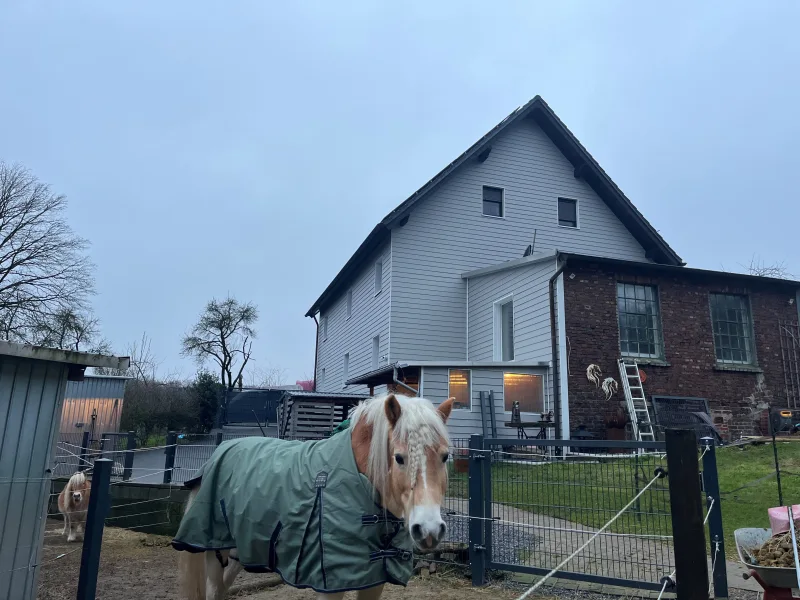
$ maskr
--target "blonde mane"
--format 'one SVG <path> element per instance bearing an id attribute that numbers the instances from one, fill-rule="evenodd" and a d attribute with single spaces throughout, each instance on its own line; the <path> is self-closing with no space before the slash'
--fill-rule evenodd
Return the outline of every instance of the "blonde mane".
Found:
<path id="1" fill-rule="evenodd" d="M 424 467 L 424 452 L 426 447 L 436 445 L 443 441 L 449 447 L 449 436 L 445 423 L 431 402 L 423 398 L 394 394 L 401 407 L 401 416 L 392 432 L 393 442 L 403 442 L 408 446 L 410 476 L 414 482 L 416 469 Z M 353 427 L 362 420 L 366 425 L 371 426 L 372 431 L 366 475 L 379 494 L 383 495 L 386 488 L 390 463 L 388 443 L 391 426 L 385 412 L 385 404 L 389 394 L 385 394 L 364 401 L 358 405 L 352 416 Z"/>

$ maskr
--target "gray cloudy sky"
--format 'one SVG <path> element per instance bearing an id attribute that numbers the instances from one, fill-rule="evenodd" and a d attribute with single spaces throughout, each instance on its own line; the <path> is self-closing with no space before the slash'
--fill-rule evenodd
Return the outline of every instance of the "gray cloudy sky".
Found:
<path id="1" fill-rule="evenodd" d="M 0 5 L 0 159 L 23 164 L 70 199 L 69 218 L 76 231 L 91 240 L 98 292 L 94 303 L 105 334 L 119 352 L 146 330 L 165 369 L 192 374 L 195 365 L 179 357 L 179 340 L 209 298 L 228 294 L 259 304 L 258 367 L 283 366 L 292 382 L 313 369 L 314 323 L 302 315 L 378 220 L 519 105 L 540 93 L 637 206 L 692 267 L 738 269 L 756 253 L 766 261 L 781 261 L 800 277 L 797 241 L 800 212 L 797 189 L 800 91 L 800 1 L 655 2 L 567 1 L 274 2 L 1 0 Z"/>

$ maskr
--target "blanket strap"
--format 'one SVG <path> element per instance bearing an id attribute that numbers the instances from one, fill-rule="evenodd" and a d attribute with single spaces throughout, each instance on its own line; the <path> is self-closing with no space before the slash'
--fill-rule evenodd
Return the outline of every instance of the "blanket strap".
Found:
<path id="1" fill-rule="evenodd" d="M 399 523 L 403 523 L 403 519 L 399 519 L 388 513 L 381 513 L 377 514 L 368 514 L 362 515 L 361 519 L 362 525 L 375 525 L 383 523 L 390 523 L 394 524 Z"/>
<path id="2" fill-rule="evenodd" d="M 411 559 L 414 554 L 410 551 L 392 547 L 370 553 L 370 562 L 374 562 L 386 558 L 398 558 L 401 560 L 406 561 Z"/>

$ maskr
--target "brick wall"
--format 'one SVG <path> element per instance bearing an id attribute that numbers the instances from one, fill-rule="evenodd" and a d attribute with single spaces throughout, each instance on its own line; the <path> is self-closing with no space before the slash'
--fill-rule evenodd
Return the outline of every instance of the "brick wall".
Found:
<path id="1" fill-rule="evenodd" d="M 616 294 L 617 281 L 658 286 L 666 365 L 646 364 L 640 366 L 647 376 L 644 386 L 648 399 L 653 395 L 700 397 L 708 399 L 710 411 L 719 429 L 731 439 L 762 433 L 762 415 L 767 405 L 786 407 L 783 367 L 778 320 L 797 320 L 797 306 L 788 300 L 796 298 L 796 290 L 788 285 L 727 277 L 723 274 L 711 276 L 587 262 L 576 262 L 572 259 L 564 271 L 565 293 L 565 326 L 568 342 L 570 427 L 574 431 L 580 424 L 604 438 L 606 433 L 604 418 L 624 400 L 617 362 L 620 355 Z M 722 369 L 716 365 L 709 300 L 709 292 L 748 294 L 751 305 L 758 372 L 734 372 Z M 611 376 L 620 384 L 618 392 L 607 402 L 602 391 L 587 379 L 586 370 L 591 363 L 602 367 L 603 378 Z"/>

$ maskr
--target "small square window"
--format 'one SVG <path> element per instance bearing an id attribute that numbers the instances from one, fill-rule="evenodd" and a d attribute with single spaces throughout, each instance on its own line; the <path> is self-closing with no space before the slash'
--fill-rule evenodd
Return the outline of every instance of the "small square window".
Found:
<path id="1" fill-rule="evenodd" d="M 378 261 L 375 266 L 375 294 L 378 294 L 382 289 L 383 267 L 382 261 Z"/>
<path id="2" fill-rule="evenodd" d="M 559 198 L 558 201 L 558 221 L 560 226 L 577 228 L 578 224 L 577 213 L 577 201 L 573 199 Z"/>
<path id="3" fill-rule="evenodd" d="M 504 194 L 503 189 L 485 186 L 483 188 L 483 215 L 487 216 L 500 217 L 504 217 Z"/>
<path id="4" fill-rule="evenodd" d="M 463 370 L 449 369 L 449 384 L 448 397 L 455 398 L 452 409 L 471 409 L 471 385 L 470 378 L 471 372 L 468 370 Z"/>
<path id="5" fill-rule="evenodd" d="M 512 412 L 515 402 L 519 402 L 519 408 L 521 413 L 541 413 L 544 409 L 544 391 L 543 378 L 541 375 L 512 373 L 504 373 L 504 408 L 506 412 Z"/>

